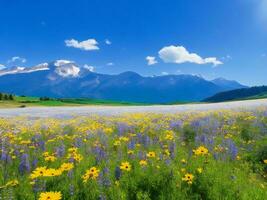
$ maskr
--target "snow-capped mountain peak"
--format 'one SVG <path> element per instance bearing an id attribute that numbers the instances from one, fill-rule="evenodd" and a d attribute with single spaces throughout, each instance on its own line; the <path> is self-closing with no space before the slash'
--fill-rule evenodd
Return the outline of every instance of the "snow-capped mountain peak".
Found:
<path id="1" fill-rule="evenodd" d="M 72 61 L 66 60 L 57 60 L 55 61 L 50 63 L 44 62 L 46 63 L 41 63 L 37 65 L 30 67 L 22 67 L 18 66 L 0 69 L 0 76 L 6 75 L 9 74 L 28 73 L 36 72 L 37 71 L 41 71 L 50 70 L 58 75 L 62 77 L 78 77 L 80 72 L 80 68 Z"/>
<path id="2" fill-rule="evenodd" d="M 63 77 L 77 77 L 79 76 L 80 68 L 78 67 L 73 63 L 69 62 L 70 63 L 66 63 L 64 64 L 58 65 L 58 62 L 57 65 L 56 64 L 54 65 L 58 67 L 56 67 L 55 72 L 59 75 Z"/>

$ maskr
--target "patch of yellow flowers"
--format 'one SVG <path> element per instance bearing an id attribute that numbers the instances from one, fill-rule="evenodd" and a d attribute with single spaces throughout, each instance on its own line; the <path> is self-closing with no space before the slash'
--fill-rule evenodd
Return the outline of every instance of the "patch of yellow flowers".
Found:
<path id="1" fill-rule="evenodd" d="M 87 169 L 85 173 L 82 177 L 83 181 L 85 184 L 88 180 L 89 179 L 96 180 L 98 178 L 100 170 L 99 169 L 95 167 L 91 167 L 88 171 Z"/>
<path id="2" fill-rule="evenodd" d="M 58 169 L 43 167 L 39 167 L 34 170 L 30 175 L 30 179 L 35 179 L 41 177 L 47 177 L 60 176 L 63 172 L 68 171 L 69 171 L 74 168 L 74 164 L 72 163 L 63 163 Z"/>
<path id="3" fill-rule="evenodd" d="M 199 146 L 198 148 L 193 150 L 193 153 L 198 156 L 207 155 L 209 152 L 207 148 L 203 146 Z"/>

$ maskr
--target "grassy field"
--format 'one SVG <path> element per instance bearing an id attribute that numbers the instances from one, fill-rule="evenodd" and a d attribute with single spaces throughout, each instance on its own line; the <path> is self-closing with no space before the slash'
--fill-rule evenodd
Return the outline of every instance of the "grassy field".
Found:
<path id="1" fill-rule="evenodd" d="M 134 105 L 150 105 L 148 104 L 135 103 L 127 102 L 120 102 L 104 100 L 88 99 L 81 99 L 83 98 L 77 99 L 59 99 L 41 100 L 37 97 L 28 97 L 16 96 L 15 95 L 14 100 L 0 100 L 0 108 L 24 107 L 43 106 L 75 106 L 96 105 L 107 105 L 118 106 L 125 105 L 129 106 Z"/>
<path id="2" fill-rule="evenodd" d="M 263 200 L 267 199 L 267 108 L 262 108 L 252 112 L 238 111 L 216 111 L 192 113 L 168 114 L 135 114 L 112 117 L 103 117 L 96 116 L 67 119 L 40 119 L 30 121 L 26 118 L 0 119 L 0 142 L 1 146 L 0 155 L 0 199 L 55 200 L 65 199 L 76 200 L 97 200 L 101 199 L 114 200 L 153 200 L 158 199 L 165 200 L 195 200 L 199 199 L 216 200 Z"/>

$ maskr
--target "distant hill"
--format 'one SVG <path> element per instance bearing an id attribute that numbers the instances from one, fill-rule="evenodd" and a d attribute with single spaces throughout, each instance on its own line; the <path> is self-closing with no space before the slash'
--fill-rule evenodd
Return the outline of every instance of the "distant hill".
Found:
<path id="1" fill-rule="evenodd" d="M 45 96 L 55 98 L 83 98 L 98 99 L 116 101 L 144 103 L 156 103 L 185 102 L 198 101 L 223 91 L 246 87 L 234 81 L 229 81 L 221 78 L 216 80 L 210 81 L 198 76 L 186 74 L 145 77 L 133 72 L 126 72 L 115 75 L 101 74 L 93 72 L 88 69 L 79 66 L 72 61 L 62 60 L 58 60 L 48 63 L 44 63 L 31 67 L 16 67 L 0 70 L 0 91 L 19 95 L 34 96 L 40 97 Z"/>
<path id="2" fill-rule="evenodd" d="M 258 87 L 254 87 L 238 89 L 218 93 L 210 97 L 203 100 L 205 102 L 219 102 L 236 100 L 245 99 L 263 98 L 267 97 L 267 86 L 260 86 Z"/>
<path id="3" fill-rule="evenodd" d="M 243 88 L 249 88 L 246 86 L 241 84 L 236 81 L 232 80 L 227 80 L 223 78 L 218 78 L 210 81 L 217 85 L 223 88 L 227 88 L 227 90 L 231 90 Z"/>

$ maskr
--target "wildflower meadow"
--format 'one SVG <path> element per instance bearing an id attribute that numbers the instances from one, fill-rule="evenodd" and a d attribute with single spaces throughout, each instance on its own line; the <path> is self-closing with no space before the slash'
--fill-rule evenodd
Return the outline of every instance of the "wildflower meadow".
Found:
<path id="1" fill-rule="evenodd" d="M 107 200 L 146 200 L 205 199 L 215 200 L 227 199 L 262 200 L 267 199 L 267 108 L 263 108 L 253 111 L 219 111 L 187 112 L 175 114 L 144 114 L 140 113 L 117 116 L 99 116 L 77 117 L 69 119 L 54 119 L 4 118 L 0 120 L 0 199 L 29 200 L 92 199 Z"/>

